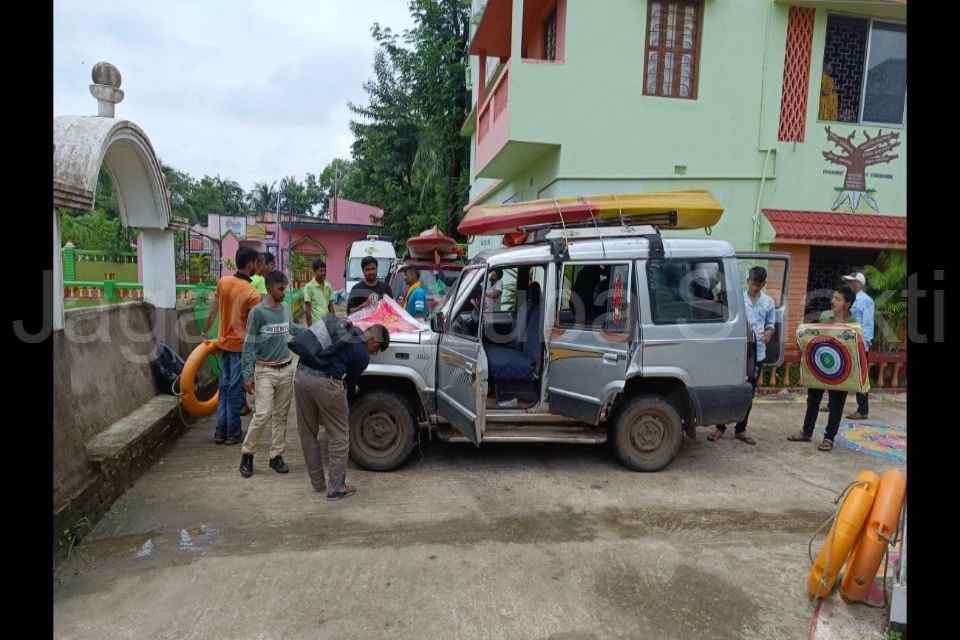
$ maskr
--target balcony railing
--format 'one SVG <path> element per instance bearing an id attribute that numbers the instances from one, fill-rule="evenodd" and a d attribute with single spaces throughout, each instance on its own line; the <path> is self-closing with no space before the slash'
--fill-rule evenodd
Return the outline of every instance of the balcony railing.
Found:
<path id="1" fill-rule="evenodd" d="M 508 139 L 509 101 L 510 60 L 503 65 L 502 71 L 494 79 L 493 84 L 485 91 L 477 115 L 477 166 L 480 170 L 489 163 L 506 144 Z"/>

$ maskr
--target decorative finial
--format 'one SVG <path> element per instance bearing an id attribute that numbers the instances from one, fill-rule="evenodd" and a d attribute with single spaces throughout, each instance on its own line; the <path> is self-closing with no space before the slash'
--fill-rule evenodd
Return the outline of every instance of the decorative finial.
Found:
<path id="1" fill-rule="evenodd" d="M 125 94 L 120 90 L 121 80 L 121 75 L 118 69 L 110 63 L 104 62 L 99 62 L 92 68 L 92 79 L 94 83 L 89 87 L 91 94 L 98 100 L 98 117 L 114 117 L 115 105 L 123 100 Z"/>

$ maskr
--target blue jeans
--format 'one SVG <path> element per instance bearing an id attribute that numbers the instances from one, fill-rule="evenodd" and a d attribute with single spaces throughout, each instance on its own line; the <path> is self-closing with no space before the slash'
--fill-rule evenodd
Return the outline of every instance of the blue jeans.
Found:
<path id="1" fill-rule="evenodd" d="M 221 434 L 226 438 L 241 439 L 242 434 L 240 413 L 244 404 L 245 394 L 242 383 L 241 352 L 220 351 L 221 372 L 219 383 L 219 398 L 216 433 Z"/>

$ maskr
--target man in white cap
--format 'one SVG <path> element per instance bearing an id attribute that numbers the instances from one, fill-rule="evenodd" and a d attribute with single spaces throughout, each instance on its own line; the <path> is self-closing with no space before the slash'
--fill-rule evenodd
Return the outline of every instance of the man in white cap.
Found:
<path id="1" fill-rule="evenodd" d="M 844 276 L 843 280 L 850 285 L 856 296 L 855 301 L 851 308 L 851 315 L 863 327 L 866 350 L 869 351 L 874 336 L 875 314 L 875 305 L 873 299 L 863 290 L 867 280 L 862 272 L 856 272 L 849 275 Z M 867 393 L 856 393 L 857 411 L 846 417 L 852 420 L 860 420 L 867 419 L 869 409 Z"/>

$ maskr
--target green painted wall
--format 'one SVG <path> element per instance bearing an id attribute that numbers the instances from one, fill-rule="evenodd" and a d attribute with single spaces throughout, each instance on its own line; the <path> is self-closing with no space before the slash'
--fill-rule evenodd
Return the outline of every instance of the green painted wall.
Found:
<path id="1" fill-rule="evenodd" d="M 521 200 L 602 193 L 707 188 L 723 203 L 727 211 L 712 235 L 732 242 L 739 250 L 752 247 L 754 217 L 762 180 L 761 208 L 830 211 L 843 183 L 843 168 L 825 161 L 823 151 L 835 151 L 817 117 L 827 10 L 820 8 L 816 15 L 804 141 L 796 144 L 777 141 L 789 7 L 766 0 L 706 0 L 697 100 L 644 97 L 642 84 L 646 2 L 635 0 L 605 0 L 601 11 L 594 2 L 568 1 L 566 59 L 563 64 L 526 63 L 514 55 L 510 72 L 510 141 L 562 145 L 510 175 L 484 202 L 499 203 L 511 197 Z M 880 213 L 906 215 L 906 130 L 901 126 L 897 161 L 868 169 L 866 186 L 874 192 Z M 831 130 L 845 137 L 856 129 L 855 143 L 864 142 L 863 129 L 873 136 L 880 128 L 831 124 Z M 519 51 L 522 0 L 514 0 L 513 51 Z M 494 181 L 478 180 L 470 194 L 475 199 Z M 773 233 L 761 215 L 760 242 L 769 241 Z M 862 200 L 857 212 L 873 213 Z M 892 179 L 872 177 L 871 173 L 890 175 Z M 688 237 L 702 234 L 682 232 Z"/>

